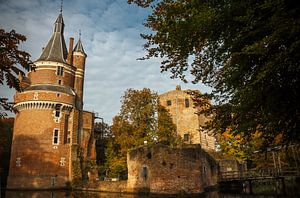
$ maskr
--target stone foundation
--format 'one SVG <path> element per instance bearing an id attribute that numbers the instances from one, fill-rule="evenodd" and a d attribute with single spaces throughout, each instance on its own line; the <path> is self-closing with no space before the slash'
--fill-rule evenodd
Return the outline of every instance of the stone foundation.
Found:
<path id="1" fill-rule="evenodd" d="M 18 190 L 22 189 L 23 190 L 39 190 L 58 189 L 66 189 L 69 182 L 68 177 L 60 176 L 55 177 L 47 176 L 14 176 L 10 175 L 9 179 L 8 177 L 8 182 L 7 189 L 9 189 L 14 190 L 12 189 Z"/>

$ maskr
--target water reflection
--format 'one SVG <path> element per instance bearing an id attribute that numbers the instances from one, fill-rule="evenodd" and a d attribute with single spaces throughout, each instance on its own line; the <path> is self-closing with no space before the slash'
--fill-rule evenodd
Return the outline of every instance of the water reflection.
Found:
<path id="1" fill-rule="evenodd" d="M 158 196 L 150 195 L 152 196 L 144 195 L 137 195 L 129 194 L 113 193 L 87 192 L 77 191 L 73 192 L 65 191 L 6 191 L 5 196 L 7 198 L 162 198 L 162 196 Z M 264 195 L 258 195 L 236 194 L 227 194 L 221 193 L 214 191 L 216 192 L 209 192 L 194 196 L 185 195 L 187 196 L 180 196 L 183 197 L 207 198 L 269 198 L 278 197 L 280 196 Z M 169 198 L 175 197 L 174 198 L 177 196 L 163 196 Z"/>

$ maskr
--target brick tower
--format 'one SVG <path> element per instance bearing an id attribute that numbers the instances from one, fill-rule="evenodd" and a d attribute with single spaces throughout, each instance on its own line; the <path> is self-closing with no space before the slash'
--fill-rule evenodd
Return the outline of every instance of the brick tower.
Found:
<path id="1" fill-rule="evenodd" d="M 81 177 L 79 154 L 88 152 L 78 152 L 88 149 L 82 147 L 80 138 L 83 134 L 83 117 L 88 117 L 89 120 L 85 119 L 90 126 L 87 127 L 92 133 L 93 119 L 92 113 L 83 111 L 83 93 L 84 75 L 86 55 L 80 39 L 73 50 L 73 43 L 74 39 L 70 37 L 69 52 L 67 50 L 64 37 L 64 24 L 63 17 L 61 12 L 55 22 L 54 31 L 51 37 L 38 60 L 34 62 L 36 67 L 35 71 L 30 71 L 26 77 L 20 79 L 23 92 L 17 92 L 14 98 L 15 103 L 14 108 L 17 110 L 14 128 L 8 183 L 7 187 L 10 189 L 36 189 L 58 188 L 65 187 L 67 183 Z"/>
<path id="2" fill-rule="evenodd" d="M 194 106 L 190 95 L 183 90 L 182 91 L 180 86 L 177 86 L 176 89 L 159 95 L 161 105 L 168 109 L 172 117 L 173 122 L 177 127 L 177 134 L 182 137 L 185 143 L 190 144 L 200 144 L 203 149 L 208 150 L 215 150 L 215 137 L 214 137 L 206 131 L 204 129 L 205 122 L 207 122 L 208 118 L 202 114 L 200 115 L 196 114 L 197 110 Z"/>

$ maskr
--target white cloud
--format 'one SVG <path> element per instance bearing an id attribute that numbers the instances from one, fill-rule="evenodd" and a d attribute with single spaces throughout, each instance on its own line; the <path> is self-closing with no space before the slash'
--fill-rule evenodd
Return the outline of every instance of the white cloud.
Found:
<path id="1" fill-rule="evenodd" d="M 88 56 L 86 64 L 84 100 L 84 105 L 85 109 L 97 112 L 104 118 L 106 122 L 111 122 L 111 118 L 118 113 L 120 106 L 120 98 L 126 89 L 132 88 L 140 89 L 144 87 L 148 87 L 160 93 L 173 89 L 177 84 L 181 84 L 184 89 L 190 88 L 208 92 L 209 89 L 199 85 L 184 84 L 178 79 L 173 80 L 169 78 L 169 74 L 160 74 L 160 60 L 137 61 L 137 58 L 142 57 L 145 53 L 142 48 L 144 41 L 140 38 L 139 33 L 148 31 L 142 25 L 146 18 L 148 11 L 126 3 L 126 0 L 92 0 L 86 1 L 80 0 L 64 1 L 64 6 L 63 13 L 65 25 L 65 38 L 68 46 L 69 37 L 75 37 L 75 42 L 77 42 L 79 29 L 81 29 L 83 46 Z M 7 31 L 13 29 L 27 36 L 28 39 L 26 43 L 22 45 L 22 48 L 31 53 L 33 60 L 37 59 L 40 55 L 42 47 L 46 45 L 53 31 L 53 24 L 59 12 L 60 6 L 59 1 L 41 0 L 13 0 L 15 1 L 0 0 L 0 23 Z M 13 91 L 0 85 L 0 96 L 12 96 Z"/>

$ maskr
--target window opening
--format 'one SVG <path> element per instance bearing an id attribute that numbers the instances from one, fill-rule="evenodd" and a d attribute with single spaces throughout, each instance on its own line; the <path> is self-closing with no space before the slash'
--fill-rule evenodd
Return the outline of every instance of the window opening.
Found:
<path id="1" fill-rule="evenodd" d="M 68 124 L 69 116 L 68 114 L 65 114 L 64 129 L 64 144 L 70 143 L 68 141 L 68 137 L 70 132 L 68 128 L 68 126 L 69 122 Z"/>
<path id="2" fill-rule="evenodd" d="M 147 180 L 148 176 L 148 171 L 147 167 L 143 167 L 142 174 L 142 178 L 143 176 L 144 180 Z"/>
<path id="3" fill-rule="evenodd" d="M 60 112 L 61 111 L 57 110 L 55 112 L 55 117 L 60 117 Z"/>
<path id="4" fill-rule="evenodd" d="M 59 81 L 58 79 L 58 83 L 60 86 L 62 81 L 60 79 Z"/>
<path id="5" fill-rule="evenodd" d="M 60 109 L 61 105 L 59 104 L 58 103 L 55 107 L 55 117 L 58 118 L 60 117 L 60 112 L 61 114 Z M 61 95 L 57 94 L 57 98 L 58 97 Z"/>
<path id="6" fill-rule="evenodd" d="M 64 70 L 65 69 L 61 66 L 57 66 L 57 70 L 56 74 L 59 76 L 63 76 Z"/>
<path id="7" fill-rule="evenodd" d="M 189 134 L 185 133 L 187 134 L 184 134 L 184 141 L 189 141 L 190 137 L 189 138 Z"/>
<path id="8" fill-rule="evenodd" d="M 185 107 L 188 108 L 190 106 L 189 101 L 189 99 L 185 99 Z"/>
<path id="9" fill-rule="evenodd" d="M 54 145 L 58 145 L 59 135 L 59 130 L 58 129 L 54 129 L 53 136 L 53 143 Z"/>
<path id="10" fill-rule="evenodd" d="M 70 132 L 69 130 L 67 133 L 67 142 L 65 143 L 69 144 L 71 139 Z"/>
<path id="11" fill-rule="evenodd" d="M 167 102 L 167 106 L 171 106 L 172 104 L 171 100 L 168 100 Z"/>

